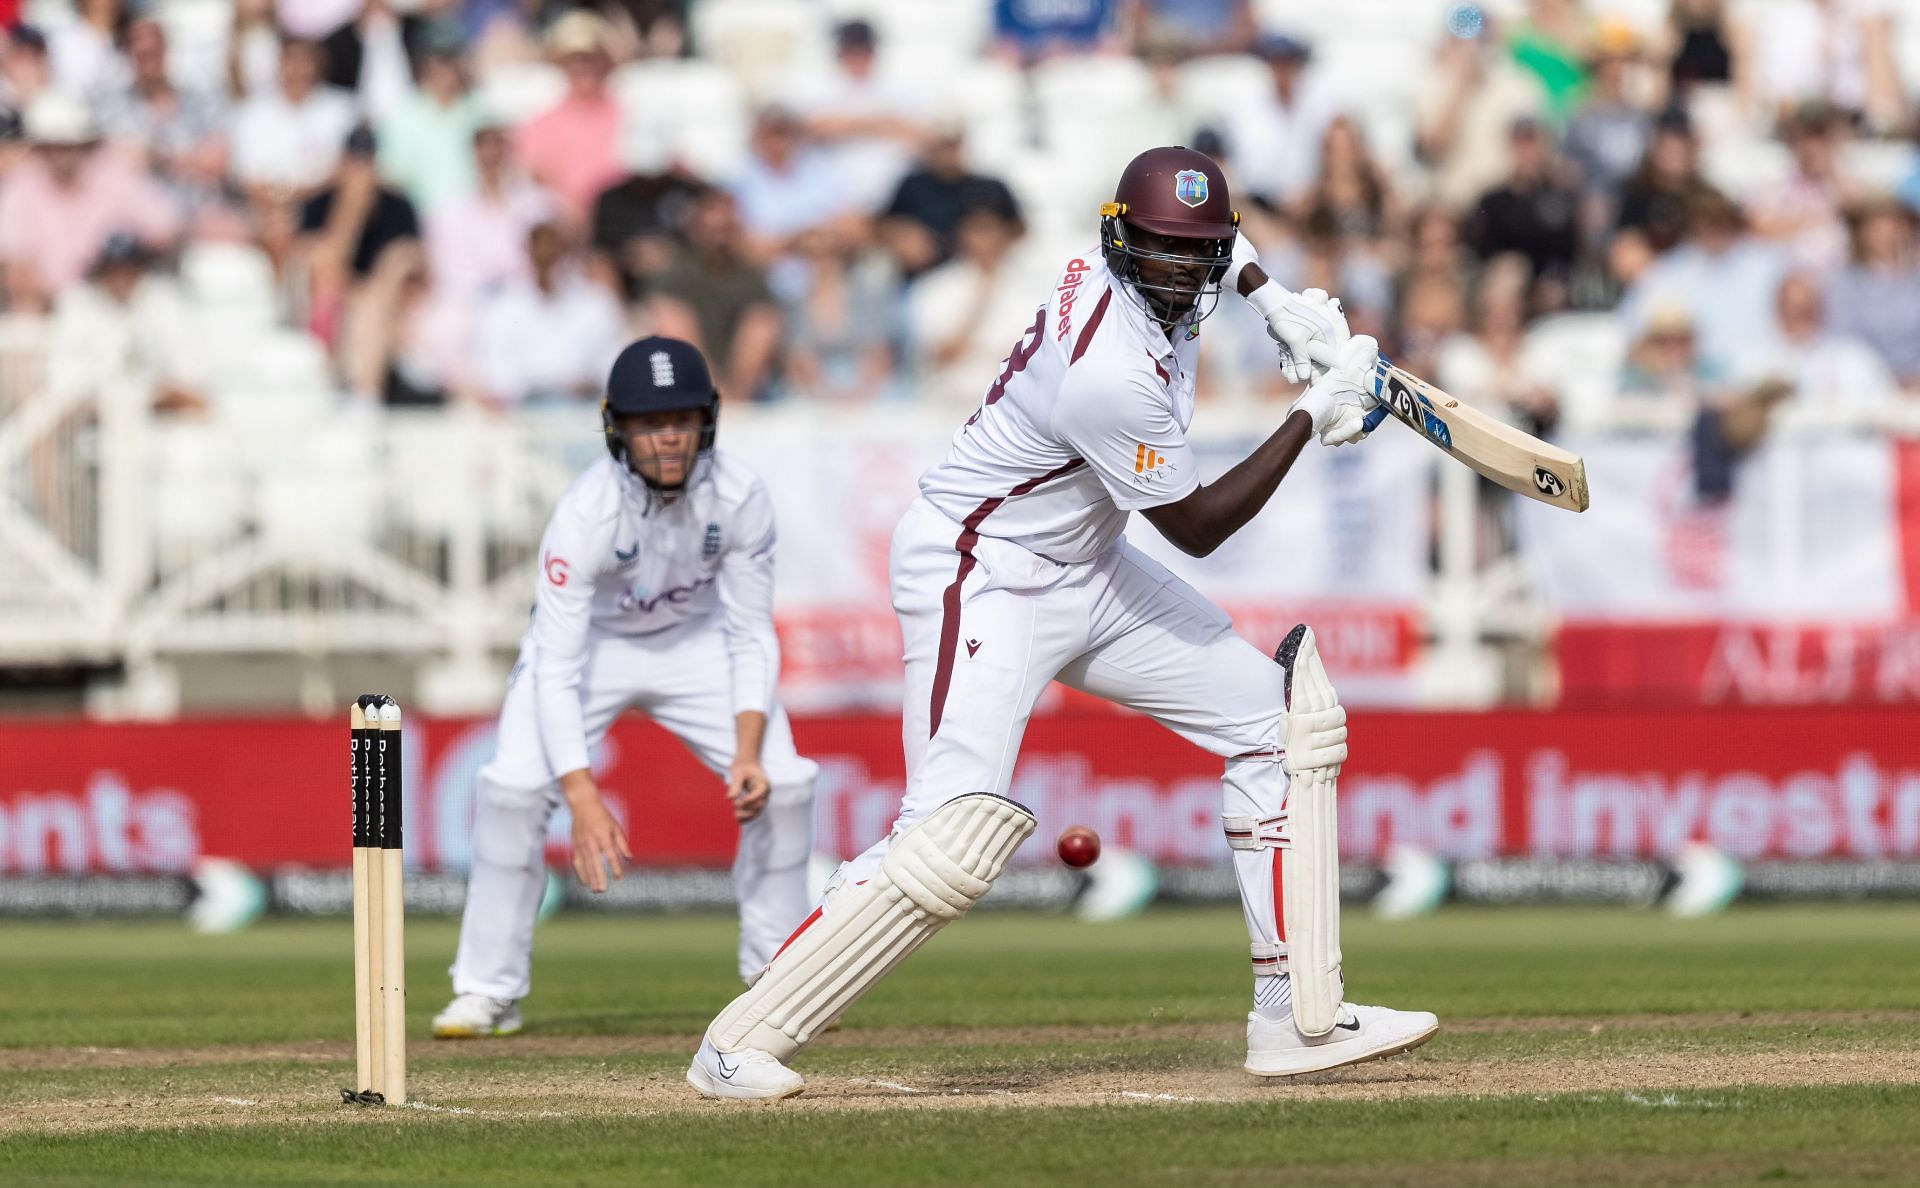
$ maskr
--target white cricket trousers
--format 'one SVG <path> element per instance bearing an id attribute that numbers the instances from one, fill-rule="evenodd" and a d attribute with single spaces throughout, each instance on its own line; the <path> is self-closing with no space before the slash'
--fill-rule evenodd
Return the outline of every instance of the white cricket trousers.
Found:
<path id="1" fill-rule="evenodd" d="M 903 727 L 907 785 L 894 836 L 957 796 L 985 792 L 1005 796 L 1032 707 L 1051 679 L 1134 709 L 1224 760 L 1223 817 L 1272 822 L 1280 816 L 1288 784 L 1282 764 L 1285 673 L 1273 660 L 1234 633 L 1229 617 L 1186 583 L 1122 539 L 1091 561 L 1061 564 L 991 536 L 991 507 L 961 525 L 917 499 L 894 532 L 890 564 L 892 593 L 903 636 L 905 668 Z M 1257 972 L 1270 972 L 1279 940 L 1278 849 L 1232 850 Z M 885 838 L 847 866 L 848 880 L 869 877 L 891 841 Z"/>
<path id="2" fill-rule="evenodd" d="M 563 798 L 539 737 L 531 676 L 532 642 L 525 640 L 501 713 L 496 754 L 478 775 L 470 878 L 456 957 L 451 969 L 454 991 L 518 1000 L 529 993 L 533 930 L 546 882 L 544 847 L 548 821 Z M 725 635 L 716 617 L 645 636 L 593 635 L 580 689 L 588 748 L 597 747 L 618 715 L 629 707 L 640 709 L 676 738 L 707 768 L 723 778 L 733 758 L 736 736 Z M 809 908 L 805 879 L 812 842 L 812 806 L 817 765 L 796 753 L 786 712 L 776 704 L 770 716 L 761 756 L 771 787 L 768 807 L 741 828 L 732 874 L 740 914 L 739 967 L 743 979 L 759 972 Z M 644 837 L 646 787 L 622 787 L 636 818 L 625 823 L 631 841 Z M 631 780 L 647 769 L 643 763 L 628 766 Z"/>

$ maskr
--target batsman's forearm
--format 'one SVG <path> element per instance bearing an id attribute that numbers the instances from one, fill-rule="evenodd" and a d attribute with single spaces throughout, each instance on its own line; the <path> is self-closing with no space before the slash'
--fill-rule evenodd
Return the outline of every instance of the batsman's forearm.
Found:
<path id="1" fill-rule="evenodd" d="M 1214 482 L 1200 488 L 1179 503 L 1175 514 L 1163 516 L 1148 515 L 1157 528 L 1181 550 L 1199 558 L 1210 554 L 1246 524 L 1266 505 L 1310 438 L 1313 424 L 1306 412 L 1294 412 L 1255 451 Z"/>
<path id="2" fill-rule="evenodd" d="M 1258 263 L 1249 263 L 1242 268 L 1236 284 L 1237 290 L 1242 297 L 1246 297 L 1270 279 Z"/>

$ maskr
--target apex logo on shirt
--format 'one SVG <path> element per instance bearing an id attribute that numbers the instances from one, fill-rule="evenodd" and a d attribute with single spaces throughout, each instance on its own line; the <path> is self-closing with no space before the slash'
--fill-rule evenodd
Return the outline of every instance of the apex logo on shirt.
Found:
<path id="1" fill-rule="evenodd" d="M 1137 444 L 1134 462 L 1134 473 L 1157 478 L 1161 468 L 1167 461 L 1166 456 L 1143 444 Z"/>
<path id="2" fill-rule="evenodd" d="M 636 559 L 639 551 L 639 546 L 636 538 L 626 550 L 622 550 L 616 545 L 613 550 L 616 560 L 623 565 L 630 563 Z"/>

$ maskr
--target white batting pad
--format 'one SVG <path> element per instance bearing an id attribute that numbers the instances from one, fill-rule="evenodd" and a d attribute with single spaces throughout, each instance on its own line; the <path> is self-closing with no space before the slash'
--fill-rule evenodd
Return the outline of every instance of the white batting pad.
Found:
<path id="1" fill-rule="evenodd" d="M 1312 630 L 1301 624 L 1290 633 L 1275 657 L 1287 671 L 1289 737 L 1286 841 L 1282 863 L 1283 922 L 1295 1025 L 1302 1034 L 1313 1038 L 1328 1033 L 1335 1026 L 1344 993 L 1339 936 L 1339 880 L 1336 795 L 1339 763 L 1346 755 L 1344 711 L 1340 712 L 1337 741 L 1326 725 L 1340 705 L 1317 653 Z M 1302 722 L 1302 744 L 1323 759 L 1337 750 L 1338 760 L 1295 765 L 1295 718 Z"/>
<path id="2" fill-rule="evenodd" d="M 784 1063 L 898 963 L 948 923 L 961 917 L 986 893 L 1006 862 L 1036 827 L 1034 815 L 1017 803 L 997 796 L 974 793 L 946 803 L 891 843 L 879 868 L 870 879 L 829 889 L 816 918 L 795 934 L 752 987 L 723 1010 L 707 1031 L 716 1049 L 724 1053 L 750 1048 L 766 1051 Z"/>

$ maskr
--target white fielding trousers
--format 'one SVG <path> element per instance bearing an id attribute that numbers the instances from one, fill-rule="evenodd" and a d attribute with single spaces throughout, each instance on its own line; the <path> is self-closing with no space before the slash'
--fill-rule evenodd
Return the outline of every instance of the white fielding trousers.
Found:
<path id="1" fill-rule="evenodd" d="M 518 1000 L 529 994 L 533 927 L 546 884 L 545 841 L 549 819 L 563 801 L 555 773 L 548 764 L 535 720 L 530 640 L 524 643 L 501 713 L 496 754 L 478 775 L 470 879 L 456 956 L 451 970 L 455 992 Z M 637 707 L 679 740 L 703 765 L 723 779 L 733 759 L 736 735 L 725 637 L 716 617 L 647 636 L 592 635 L 580 689 L 588 748 L 596 748 L 622 710 Z M 815 763 L 796 754 L 787 715 L 776 703 L 770 715 L 761 758 L 772 788 L 767 808 L 741 828 L 732 874 L 740 913 L 739 969 L 743 979 L 757 973 L 807 912 L 806 873 L 811 848 Z M 631 841 L 645 836 L 645 788 L 621 788 L 637 819 L 624 822 Z M 645 772 L 642 763 L 629 765 L 628 772 Z"/>
<path id="2" fill-rule="evenodd" d="M 903 733 L 908 782 L 894 836 L 956 796 L 985 792 L 1005 796 L 1032 706 L 1051 679 L 1136 710 L 1224 760 L 1223 816 L 1268 821 L 1281 814 L 1288 782 L 1283 768 L 1284 670 L 1235 633 L 1228 616 L 1182 580 L 1122 540 L 1089 562 L 1060 564 L 951 520 L 917 499 L 893 536 L 890 576 L 906 656 Z M 1279 849 L 1235 850 L 1232 855 L 1254 955 L 1272 953 L 1280 940 Z M 890 842 L 885 838 L 846 866 L 848 881 L 870 877 Z M 975 526 L 991 530 L 990 509 Z"/>

